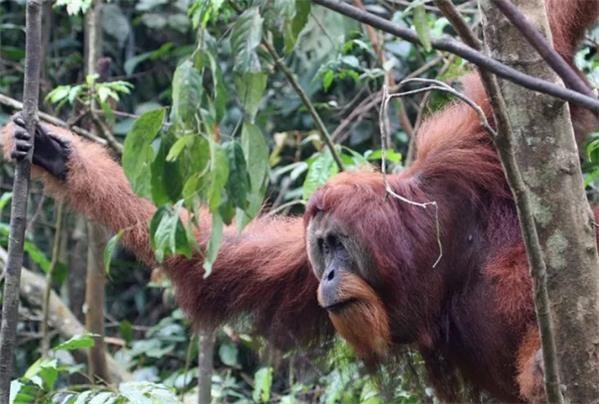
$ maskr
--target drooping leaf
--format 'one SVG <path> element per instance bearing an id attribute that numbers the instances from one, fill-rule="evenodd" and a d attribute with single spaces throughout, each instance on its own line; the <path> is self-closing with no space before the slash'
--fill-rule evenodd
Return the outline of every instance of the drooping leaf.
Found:
<path id="1" fill-rule="evenodd" d="M 193 142 L 195 135 L 185 135 L 177 140 L 171 147 L 166 157 L 166 161 L 171 162 L 175 161 L 186 146 Z"/>
<path id="2" fill-rule="evenodd" d="M 287 28 L 285 34 L 285 53 L 291 53 L 297 41 L 299 35 L 307 23 L 310 14 L 311 6 L 311 2 L 304 0 L 295 0 L 295 15 L 291 21 L 287 24 Z"/>
<path id="3" fill-rule="evenodd" d="M 220 214 L 212 214 L 212 226 L 211 233 L 207 248 L 203 266 L 205 270 L 204 278 L 208 277 L 211 273 L 213 264 L 216 259 L 221 242 L 223 233 L 224 225 L 223 221 Z"/>
<path id="4" fill-rule="evenodd" d="M 191 60 L 187 59 L 180 64 L 175 71 L 172 82 L 172 101 L 171 120 L 176 124 L 184 128 L 196 129 L 198 109 L 201 104 L 203 89 L 202 78 L 199 71 L 195 68 Z"/>
<path id="5" fill-rule="evenodd" d="M 154 158 L 154 152 L 152 147 L 152 143 L 161 129 L 165 114 L 165 110 L 161 108 L 144 113 L 144 114 L 137 119 L 125 139 L 123 155 L 122 160 L 123 168 L 132 186 L 134 192 L 143 197 L 150 197 L 151 191 L 151 185 L 149 173 L 150 166 Z"/>
<path id="6" fill-rule="evenodd" d="M 210 144 L 210 171 L 209 176 L 210 180 L 207 195 L 208 204 L 209 208 L 212 213 L 216 212 L 219 206 L 221 199 L 221 194 L 227 182 L 229 174 L 229 168 L 227 155 L 223 147 L 215 142 L 211 141 Z"/>
<path id="7" fill-rule="evenodd" d="M 264 73 L 246 73 L 236 77 L 235 81 L 238 93 L 239 99 L 246 113 L 247 119 L 250 123 L 253 123 L 261 101 L 267 82 L 267 75 Z"/>
<path id="8" fill-rule="evenodd" d="M 156 258 L 158 262 L 162 262 L 164 258 L 173 255 L 180 254 L 190 258 L 192 253 L 191 244 L 187 237 L 187 233 L 180 219 L 179 214 L 182 204 L 181 200 L 174 206 L 165 205 L 159 208 L 150 222 L 150 236 L 153 250 L 155 251 Z"/>
<path id="9" fill-rule="evenodd" d="M 235 58 L 234 70 L 241 73 L 256 73 L 261 71 L 261 65 L 257 51 L 262 38 L 263 19 L 257 7 L 253 7 L 246 10 L 239 16 L 232 29 L 230 37 L 231 51 Z"/>
<path id="10" fill-rule="evenodd" d="M 174 136 L 170 134 L 161 135 L 158 151 L 155 158 L 150 167 L 151 173 L 151 189 L 152 199 L 157 206 L 169 203 L 173 203 L 179 199 L 183 188 L 179 162 L 171 162 L 167 160 L 167 155 L 174 142 Z"/>
<path id="11" fill-rule="evenodd" d="M 106 244 L 103 254 L 104 270 L 107 275 L 109 275 L 110 271 L 111 262 L 114 251 L 117 246 L 123 235 L 125 230 L 121 229 L 112 237 L 110 239 Z"/>
<path id="12" fill-rule="evenodd" d="M 223 145 L 223 146 L 227 153 L 229 166 L 229 174 L 226 188 L 228 195 L 235 207 L 245 209 L 248 204 L 247 197 L 250 190 L 251 186 L 243 151 L 241 145 L 235 141 L 231 141 Z"/>
<path id="13" fill-rule="evenodd" d="M 420 4 L 414 8 L 413 13 L 413 22 L 420 41 L 426 51 L 430 52 L 432 48 L 431 39 L 431 34 L 426 12 L 424 4 Z"/>

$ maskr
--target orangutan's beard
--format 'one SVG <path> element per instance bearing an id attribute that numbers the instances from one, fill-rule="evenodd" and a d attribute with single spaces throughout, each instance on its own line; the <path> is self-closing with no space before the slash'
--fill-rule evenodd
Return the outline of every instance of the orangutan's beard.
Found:
<path id="1" fill-rule="evenodd" d="M 329 309 L 329 316 L 337 332 L 351 345 L 358 355 L 362 359 L 369 365 L 374 365 L 385 357 L 391 344 L 390 329 L 387 313 L 381 300 L 371 287 L 357 275 L 345 272 L 340 283 L 339 299 L 341 303 Z M 320 288 L 318 294 L 319 301 L 321 301 Z"/>

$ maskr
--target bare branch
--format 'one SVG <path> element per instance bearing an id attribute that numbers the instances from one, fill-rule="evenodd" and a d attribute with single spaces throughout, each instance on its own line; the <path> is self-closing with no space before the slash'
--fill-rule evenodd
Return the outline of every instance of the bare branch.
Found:
<path id="1" fill-rule="evenodd" d="M 448 36 L 433 38 L 431 44 L 433 48 L 455 54 L 503 78 L 535 91 L 551 95 L 557 98 L 577 104 L 599 113 L 599 100 L 539 78 L 523 73 L 496 60 Z M 317 4 L 338 12 L 349 17 L 416 44 L 420 44 L 417 33 L 412 30 L 401 27 L 385 19 L 337 0 L 312 0 Z"/>

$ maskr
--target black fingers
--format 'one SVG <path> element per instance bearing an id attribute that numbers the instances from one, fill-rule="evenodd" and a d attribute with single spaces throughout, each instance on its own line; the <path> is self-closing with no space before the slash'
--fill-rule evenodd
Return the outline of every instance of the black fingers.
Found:
<path id="1" fill-rule="evenodd" d="M 20 128 L 15 130 L 15 141 L 11 155 L 12 158 L 18 161 L 22 160 L 26 157 L 32 146 L 31 137 L 28 132 Z"/>

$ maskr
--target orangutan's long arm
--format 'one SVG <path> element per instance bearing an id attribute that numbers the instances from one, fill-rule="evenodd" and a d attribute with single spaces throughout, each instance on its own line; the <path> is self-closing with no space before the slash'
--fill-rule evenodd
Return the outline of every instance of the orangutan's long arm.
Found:
<path id="1" fill-rule="evenodd" d="M 299 342 L 307 343 L 332 334 L 332 327 L 325 310 L 319 307 L 316 296 L 318 281 L 312 272 L 305 247 L 303 222 L 301 218 L 257 218 L 240 236 L 233 227 L 225 229 L 224 240 L 210 276 L 205 280 L 201 252 L 191 259 L 176 257 L 168 258 L 163 266 L 175 286 L 178 303 L 197 324 L 217 325 L 245 314 L 252 315 L 256 326 L 260 332 L 282 346 L 289 346 Z M 77 138 L 67 130 L 45 125 L 45 130 L 37 134 L 34 158 L 34 175 L 43 180 L 47 192 L 57 198 L 63 199 L 74 209 L 115 231 L 126 228 L 122 241 L 138 258 L 150 265 L 156 264 L 149 240 L 148 222 L 156 210 L 151 202 L 135 195 L 120 166 L 112 160 L 103 147 Z M 11 123 L 2 130 L 1 137 L 6 155 L 19 156 L 19 136 L 24 136 L 23 130 Z M 210 228 L 208 216 L 203 215 L 201 229 Z M 200 245 L 205 245 L 207 234 L 203 232 L 199 236 Z M 13 142 L 13 132 L 17 138 L 16 151 Z"/>
<path id="2" fill-rule="evenodd" d="M 65 129 L 44 124 L 44 129 L 55 139 L 67 140 L 68 156 L 55 156 L 64 159 L 66 166 L 65 179 L 59 179 L 40 166 L 33 165 L 32 175 L 41 179 L 45 186 L 46 192 L 55 198 L 63 200 L 75 210 L 116 232 L 125 228 L 122 240 L 124 245 L 137 255 L 139 259 L 149 265 L 155 264 L 154 255 L 150 247 L 148 228 L 147 224 L 156 209 L 151 202 L 135 195 L 121 167 L 110 157 L 105 149 L 100 145 L 82 140 Z M 8 157 L 14 149 L 13 133 L 19 130 L 18 126 L 11 122 L 2 129 L 1 137 L 5 156 Z M 40 142 L 40 147 L 45 146 L 42 142 L 48 139 L 43 138 Z M 40 137 L 36 134 L 36 141 Z"/>

